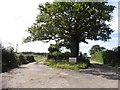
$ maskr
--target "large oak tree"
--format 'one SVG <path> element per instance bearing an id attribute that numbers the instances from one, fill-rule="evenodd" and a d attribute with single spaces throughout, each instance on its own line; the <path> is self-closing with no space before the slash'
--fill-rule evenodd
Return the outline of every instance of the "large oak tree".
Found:
<path id="1" fill-rule="evenodd" d="M 85 40 L 89 39 L 92 40 L 97 40 L 108 41 L 106 40 L 110 39 L 110 35 L 113 31 L 110 27 L 110 25 L 105 22 L 110 22 L 112 18 L 112 13 L 115 7 L 111 5 L 107 5 L 109 4 L 106 2 L 55 2 L 53 3 L 47 3 L 44 5 L 39 5 L 39 8 L 40 12 L 37 16 L 36 18 L 36 22 L 30 27 L 29 27 L 27 31 L 31 34 L 24 40 L 24 42 L 35 41 L 46 41 L 55 40 L 57 41 L 67 48 L 69 48 L 71 51 L 72 56 L 77 57 L 78 57 L 79 53 L 79 43 L 83 42 L 85 43 L 89 43 Z"/>

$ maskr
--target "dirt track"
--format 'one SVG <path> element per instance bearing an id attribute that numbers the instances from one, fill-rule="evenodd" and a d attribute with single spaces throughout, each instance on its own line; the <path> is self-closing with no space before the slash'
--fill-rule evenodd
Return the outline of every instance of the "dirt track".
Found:
<path id="1" fill-rule="evenodd" d="M 116 73 L 116 69 L 115 69 L 111 67 L 105 66 L 107 65 L 97 64 L 96 62 L 92 62 L 93 65 L 92 65 L 87 69 L 82 70 L 78 71 L 69 70 L 59 69 L 51 68 L 43 64 L 43 62 L 37 63 L 33 62 L 35 63 L 26 64 L 28 65 L 23 65 L 18 68 L 14 69 L 7 73 L 3 73 L 2 76 L 2 88 L 118 88 L 118 76 Z"/>

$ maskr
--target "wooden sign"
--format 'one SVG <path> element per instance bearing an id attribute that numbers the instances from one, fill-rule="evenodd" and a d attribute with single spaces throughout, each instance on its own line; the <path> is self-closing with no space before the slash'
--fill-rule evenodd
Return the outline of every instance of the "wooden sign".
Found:
<path id="1" fill-rule="evenodd" d="M 77 62 L 77 58 L 75 57 L 69 57 L 69 62 L 72 63 L 76 63 Z"/>

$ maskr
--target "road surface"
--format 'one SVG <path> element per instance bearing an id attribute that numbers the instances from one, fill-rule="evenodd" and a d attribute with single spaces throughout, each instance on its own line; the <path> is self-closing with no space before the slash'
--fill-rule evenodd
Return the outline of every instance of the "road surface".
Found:
<path id="1" fill-rule="evenodd" d="M 22 65 L 18 68 L 11 70 L 10 72 L 2 73 L 2 88 L 118 88 L 118 80 L 119 78 L 117 74 L 116 73 L 117 70 L 116 69 L 105 65 L 99 64 L 96 62 L 92 62 L 92 64 L 88 69 L 78 70 L 80 71 L 69 70 L 53 68 L 47 66 L 42 63 L 44 62 L 38 62 L 40 63 L 32 62 L 34 63 L 25 64 L 27 65 Z"/>

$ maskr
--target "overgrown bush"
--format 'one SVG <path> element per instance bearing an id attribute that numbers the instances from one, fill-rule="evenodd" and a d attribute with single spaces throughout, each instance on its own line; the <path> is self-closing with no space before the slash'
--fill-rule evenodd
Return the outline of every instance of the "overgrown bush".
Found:
<path id="1" fill-rule="evenodd" d="M 59 60 L 63 59 L 63 54 L 60 52 L 54 52 L 52 53 L 53 55 L 55 60 Z"/>
<path id="2" fill-rule="evenodd" d="M 52 59 L 54 56 L 53 57 L 52 53 L 48 53 L 47 57 L 48 59 Z"/>
<path id="3" fill-rule="evenodd" d="M 71 53 L 70 52 L 66 52 L 62 54 L 64 55 L 63 56 L 65 60 L 69 60 L 69 58 L 71 55 Z"/>
<path id="4" fill-rule="evenodd" d="M 20 64 L 26 64 L 30 62 L 28 61 L 27 61 L 26 57 L 24 55 L 20 54 L 19 56 L 19 60 Z"/>
<path id="5" fill-rule="evenodd" d="M 30 55 L 32 56 L 27 55 L 29 56 L 26 56 L 27 61 L 30 62 L 34 62 L 35 61 L 34 56 Z"/>
<path id="6" fill-rule="evenodd" d="M 107 65 L 115 66 L 117 62 L 116 52 L 115 54 L 115 52 L 111 50 L 106 50 L 108 51 L 103 52 L 103 58 L 104 64 L 109 64 Z"/>
<path id="7" fill-rule="evenodd" d="M 87 68 L 90 64 L 90 60 L 81 53 L 80 54 L 80 55 L 77 60 L 77 63 L 85 63 L 87 66 Z"/>
<path id="8" fill-rule="evenodd" d="M 2 48 L 2 72 L 3 72 L 7 71 L 16 67 L 18 67 L 18 62 L 16 54 L 14 53 L 12 49 L 8 49 L 4 48 L 3 50 Z"/>
<path id="9" fill-rule="evenodd" d="M 55 52 L 59 52 L 60 50 L 59 51 L 60 47 L 56 44 L 50 44 L 49 48 L 48 49 L 49 52 L 51 53 Z"/>
<path id="10" fill-rule="evenodd" d="M 71 54 L 70 52 L 60 53 L 62 52 L 52 52 L 54 53 L 49 53 L 48 55 L 48 59 L 53 59 L 57 61 L 64 60 L 68 61 Z"/>
<path id="11" fill-rule="evenodd" d="M 120 46 L 119 46 L 114 49 L 116 62 L 116 66 L 119 67 L 120 67 Z"/>
<path id="12" fill-rule="evenodd" d="M 52 60 L 58 61 L 62 59 L 63 59 L 63 55 L 60 51 L 60 46 L 56 44 L 51 44 L 48 49 L 49 53 L 47 57 L 49 59 L 54 59 Z"/>
<path id="13" fill-rule="evenodd" d="M 54 51 L 56 52 L 50 53 L 48 55 L 48 59 L 53 59 L 58 61 L 62 59 L 63 59 L 63 54 L 60 52 Z"/>

